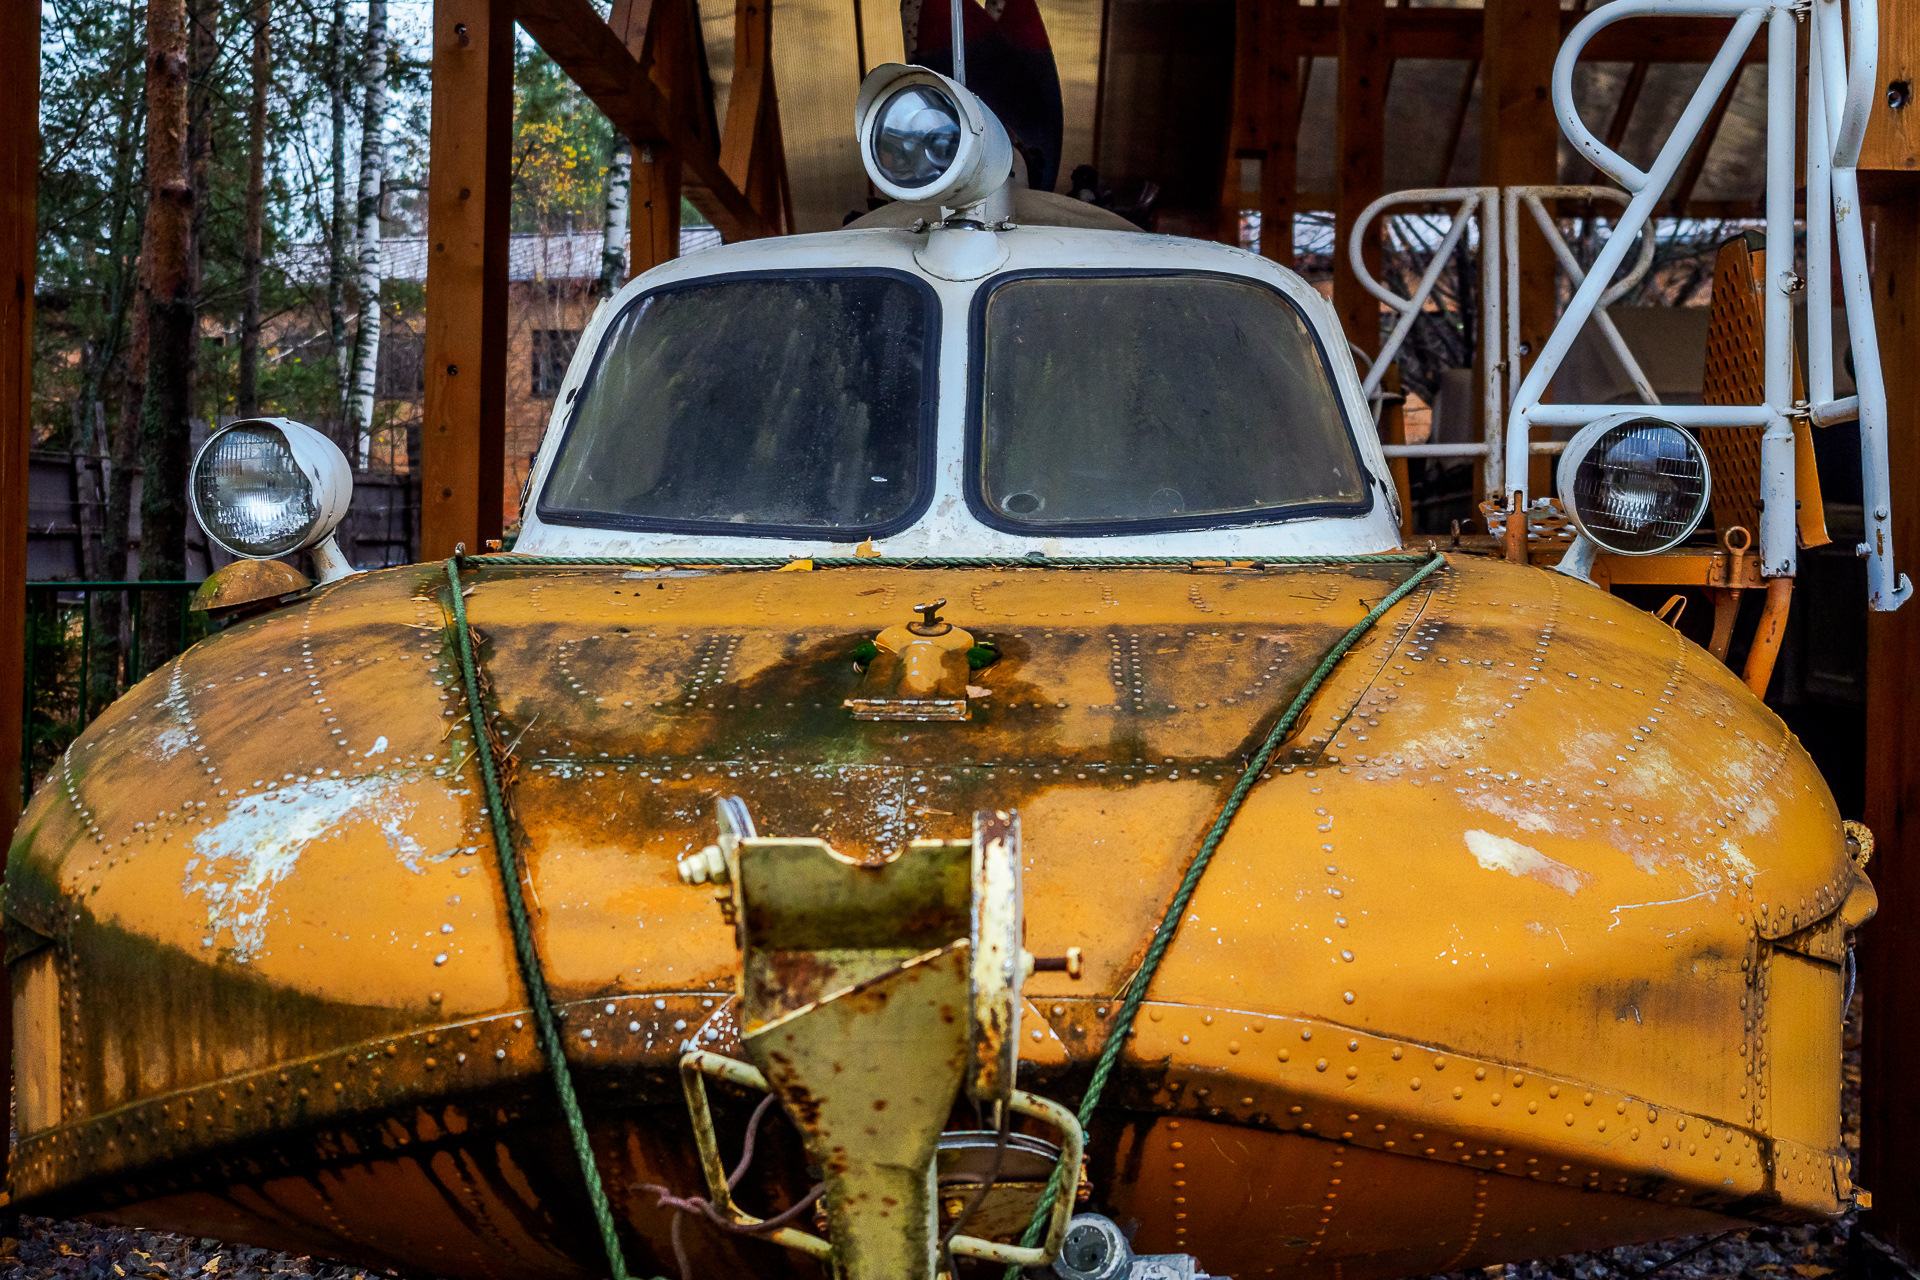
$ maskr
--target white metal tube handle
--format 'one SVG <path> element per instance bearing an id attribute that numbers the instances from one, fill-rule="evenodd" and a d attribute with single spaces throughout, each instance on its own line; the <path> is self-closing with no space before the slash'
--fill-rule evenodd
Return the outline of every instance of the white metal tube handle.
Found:
<path id="1" fill-rule="evenodd" d="M 1377 356 L 1373 357 L 1363 380 L 1363 391 L 1371 400 L 1434 287 L 1442 270 L 1450 259 L 1485 192 L 1478 188 L 1460 188 L 1394 192 L 1369 203 L 1357 220 L 1348 240 L 1349 262 L 1358 281 L 1375 297 L 1399 314 L 1395 324 Z M 1398 295 L 1370 275 L 1364 261 L 1363 247 L 1367 228 L 1380 212 L 1396 204 L 1443 202 L 1449 195 L 1460 200 L 1459 207 L 1411 297 Z"/>
<path id="2" fill-rule="evenodd" d="M 1458 187 L 1452 188 L 1414 189 L 1391 192 L 1373 201 L 1362 210 L 1350 232 L 1347 246 L 1350 265 L 1359 283 L 1374 297 L 1399 313 L 1418 306 L 1421 295 L 1419 291 L 1411 298 L 1399 295 L 1373 277 L 1365 266 L 1361 249 L 1367 228 L 1384 209 L 1403 204 L 1441 204 L 1477 201 L 1496 188 Z M 1444 254 L 1436 255 L 1436 261 L 1444 261 Z"/>
<path id="3" fill-rule="evenodd" d="M 1815 48 L 1825 45 L 1823 66 L 1829 76 L 1826 88 L 1832 143 L 1832 162 L 1835 167 L 1852 168 L 1857 162 L 1877 89 L 1878 3 L 1849 3 L 1847 17 L 1851 39 L 1844 43 L 1840 0 L 1814 0 L 1814 21 L 1819 27 Z"/>
<path id="4" fill-rule="evenodd" d="M 1608 200 L 1618 203 L 1623 209 L 1630 204 L 1631 195 L 1616 188 L 1597 185 L 1525 186 L 1520 191 L 1565 269 L 1576 276 L 1575 287 L 1584 280 L 1584 271 L 1574 266 L 1570 251 L 1556 229 L 1548 231 L 1552 224 L 1542 204 L 1543 199 L 1569 199 Z M 1654 229 L 1650 222 L 1642 229 L 1639 253 L 1632 268 L 1601 295 L 1598 307 L 1608 307 L 1641 282 L 1651 267 L 1656 247 Z"/>
<path id="5" fill-rule="evenodd" d="M 1608 176 L 1637 196 L 1648 184 L 1652 176 L 1617 154 L 1588 129 L 1574 105 L 1573 71 L 1585 46 L 1598 31 L 1615 22 L 1638 16 L 1740 16 L 1758 7 L 1750 0 L 1689 0 L 1685 3 L 1674 3 L 1670 0 L 1615 0 L 1590 13 L 1575 26 L 1562 45 L 1554 67 L 1552 85 L 1554 108 L 1566 135 L 1577 151 Z"/>
<path id="6" fill-rule="evenodd" d="M 1609 304 L 1637 284 L 1651 264 L 1654 242 L 1650 221 L 1642 230 L 1640 257 L 1634 268 L 1602 295 L 1590 317 L 1632 383 L 1643 405 L 1657 405 L 1661 402 L 1638 360 L 1606 311 Z M 1540 231 L 1551 247 L 1561 268 L 1576 289 L 1585 282 L 1585 274 L 1543 204 L 1540 194 L 1527 190 L 1525 202 Z M 1612 188 L 1592 188 L 1625 204 L 1629 199 L 1624 193 Z"/>
<path id="7" fill-rule="evenodd" d="M 1525 492 L 1528 424 L 1541 407 L 1542 394 L 1559 367 L 1576 334 L 1592 314 L 1607 283 L 1625 259 L 1629 246 L 1620 232 L 1638 233 L 1652 214 L 1654 205 L 1695 141 L 1713 102 L 1737 70 L 1741 57 L 1769 12 L 1769 5 L 1739 0 L 1614 0 L 1578 23 L 1559 52 L 1554 75 L 1555 106 L 1567 135 L 1592 161 L 1635 193 L 1615 233 L 1600 252 L 1585 282 L 1580 286 L 1514 395 L 1507 436 L 1507 490 Z M 1729 15 L 1739 18 L 1684 110 L 1648 174 L 1628 165 L 1591 135 L 1579 118 L 1572 99 L 1572 70 L 1585 43 L 1599 28 L 1631 16 Z"/>

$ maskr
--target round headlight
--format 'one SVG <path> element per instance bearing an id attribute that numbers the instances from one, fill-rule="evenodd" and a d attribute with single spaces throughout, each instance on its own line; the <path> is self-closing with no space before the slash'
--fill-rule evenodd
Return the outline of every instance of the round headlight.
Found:
<path id="1" fill-rule="evenodd" d="M 344 455 L 327 437 L 309 427 L 284 419 L 251 419 L 233 423 L 212 435 L 195 460 L 190 487 L 195 516 L 212 540 L 235 556 L 252 559 L 272 558 L 311 546 L 330 534 L 345 513 L 351 492 L 351 472 Z"/>
<path id="2" fill-rule="evenodd" d="M 959 210 L 981 204 L 1010 181 L 1013 161 L 1012 145 L 1003 125 L 978 97 L 953 80 L 925 68 L 891 63 L 874 68 L 862 82 L 855 106 L 855 136 L 860 140 L 863 164 L 877 191 L 891 198 Z"/>
<path id="3" fill-rule="evenodd" d="M 895 92 L 874 114 L 872 146 L 875 163 L 890 181 L 903 188 L 922 188 L 935 182 L 951 168 L 961 145 L 962 127 L 958 106 L 945 94 L 929 84 L 915 84 Z"/>
<path id="4" fill-rule="evenodd" d="M 1625 555 L 1649 555 L 1665 551 L 1684 541 L 1697 529 L 1707 512 L 1712 483 L 1707 458 L 1696 438 L 1668 421 L 1627 413 L 1585 426 L 1568 445 L 1559 463 L 1558 486 L 1562 506 L 1582 534 L 1605 551 Z"/>

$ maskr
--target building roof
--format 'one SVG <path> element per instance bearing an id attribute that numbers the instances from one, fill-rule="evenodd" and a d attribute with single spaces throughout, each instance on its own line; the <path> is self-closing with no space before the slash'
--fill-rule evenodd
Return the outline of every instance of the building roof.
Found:
<path id="1" fill-rule="evenodd" d="M 508 269 L 510 281 L 594 280 L 600 277 L 604 237 L 600 230 L 545 235 L 519 234 L 509 236 Z M 429 246 L 426 237 L 395 237 L 381 241 L 382 278 L 425 282 Z M 325 278 L 327 263 L 325 245 L 306 243 L 289 246 L 279 257 L 281 267 L 296 278 L 317 281 Z M 711 226 L 687 226 L 680 230 L 680 252 L 682 256 L 719 245 L 720 233 Z"/>

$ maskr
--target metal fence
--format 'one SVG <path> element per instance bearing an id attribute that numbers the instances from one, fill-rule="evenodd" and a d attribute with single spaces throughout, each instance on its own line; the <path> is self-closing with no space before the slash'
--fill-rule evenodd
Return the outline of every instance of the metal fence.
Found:
<path id="1" fill-rule="evenodd" d="M 175 653 L 208 634 L 207 618 L 185 608 L 198 581 L 27 582 L 27 623 L 22 725 L 23 791 L 28 795 L 87 724 L 145 672 L 142 649 L 145 615 L 151 595 L 178 602 L 178 621 L 171 638 Z"/>

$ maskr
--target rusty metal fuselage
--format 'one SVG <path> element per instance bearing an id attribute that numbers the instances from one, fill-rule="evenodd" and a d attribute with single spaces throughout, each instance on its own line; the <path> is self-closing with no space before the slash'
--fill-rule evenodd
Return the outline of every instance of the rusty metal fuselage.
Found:
<path id="1" fill-rule="evenodd" d="M 1386 615 L 1334 671 L 1236 820 L 1200 885 L 1087 1140 L 1094 1197 L 1149 1252 L 1189 1252 L 1214 1274 L 1407 1275 L 1701 1230 L 1732 1217 L 1820 1219 L 1851 1197 L 1837 1126 L 1843 932 L 1869 895 L 1824 782 L 1790 733 L 1729 671 L 1671 629 L 1598 590 L 1542 570 L 1459 557 Z M 601 1259 L 515 969 L 437 565 L 352 578 L 216 635 L 143 683 L 77 740 L 16 833 L 6 891 L 20 1083 L 15 1203 L 463 1278 L 600 1274 Z M 707 888 L 682 884 L 675 860 L 711 842 L 714 797 L 740 794 L 764 829 L 877 858 L 916 838 L 965 838 L 976 809 L 1018 809 L 1024 829 L 1027 947 L 1038 955 L 1082 949 L 1085 977 L 1042 972 L 1028 980 L 1019 1086 L 1073 1103 L 1176 884 L 1247 759 L 1328 647 L 1407 573 L 1402 563 L 1328 567 L 746 571 L 632 579 L 617 568 L 486 568 L 467 600 L 505 755 L 534 923 L 599 1157 L 638 1271 L 668 1260 L 669 1211 L 642 1184 L 692 1193 L 702 1182 L 674 1069 L 683 1043 L 737 1055 L 734 935 Z M 972 679 L 966 721 L 861 721 L 855 649 L 933 598 L 1000 656 Z M 703 1272 L 806 1273 L 807 1260 L 689 1223 Z M 742 1197 L 762 1206 L 805 1188 L 798 1145 L 774 1132 Z"/>

